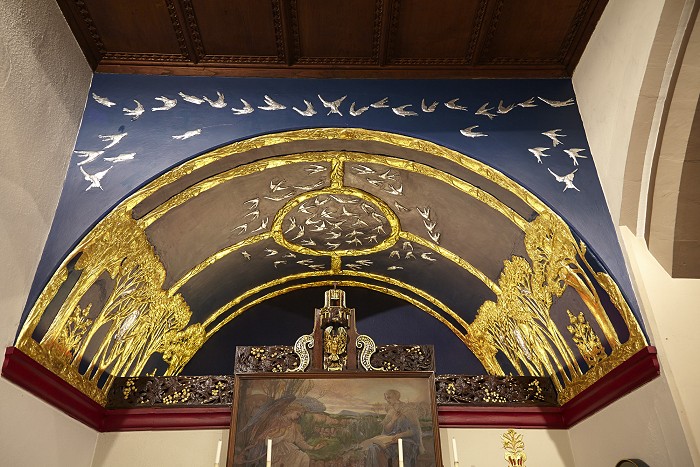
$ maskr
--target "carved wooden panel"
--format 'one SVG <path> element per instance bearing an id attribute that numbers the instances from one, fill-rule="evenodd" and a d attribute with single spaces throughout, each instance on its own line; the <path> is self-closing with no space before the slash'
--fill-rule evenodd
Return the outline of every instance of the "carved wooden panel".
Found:
<path id="1" fill-rule="evenodd" d="M 126 408 L 230 406 L 233 400 L 234 376 L 163 376 L 157 377 L 116 378 L 107 398 L 107 408 L 112 409 Z M 435 382 L 437 403 L 441 405 L 476 406 L 537 406 L 550 407 L 557 406 L 557 395 L 551 380 L 546 378 L 522 376 L 458 375 L 438 375 Z"/>
<path id="2" fill-rule="evenodd" d="M 188 52 L 182 27 L 175 5 L 172 0 L 149 1 L 97 0 L 86 0 L 83 12 L 83 20 L 88 23 L 92 21 L 107 56 L 125 59 L 133 59 L 145 54 L 152 58 L 169 56 L 168 59 L 180 59 L 187 58 Z"/>
<path id="3" fill-rule="evenodd" d="M 382 0 L 357 0 L 350 2 L 339 2 L 323 0 L 290 0 L 295 57 L 298 63 L 369 64 L 378 64 L 382 11 Z"/>
<path id="4" fill-rule="evenodd" d="M 563 0 L 556 3 L 556 7 L 545 8 L 541 0 L 523 0 L 516 2 L 505 2 L 505 0 L 498 0 L 495 6 L 479 62 L 484 63 L 513 64 L 528 64 L 561 63 L 564 56 L 570 47 L 574 36 L 581 26 L 581 22 L 592 0 Z"/>
<path id="5" fill-rule="evenodd" d="M 487 0 L 467 2 L 460 0 L 445 0 L 434 4 L 434 8 L 426 9 L 424 0 L 394 0 L 392 10 L 389 52 L 391 64 L 466 64 L 470 63 L 479 35 L 480 28 L 488 2 Z"/>
<path id="6" fill-rule="evenodd" d="M 107 396 L 107 408 L 113 408 L 196 406 L 227 406 L 231 404 L 233 399 L 234 376 L 176 376 L 164 377 L 141 377 L 133 378 L 121 377 L 116 379 Z"/>
<path id="7" fill-rule="evenodd" d="M 570 76 L 608 0 L 562 0 L 554 5 L 538 0 L 507 2 L 503 0 L 443 0 L 437 3 L 418 0 L 357 0 L 350 2 L 318 0 L 57 0 L 88 60 L 100 72 L 190 74 L 239 76 L 322 77 L 452 77 L 535 77 Z"/>
<path id="8" fill-rule="evenodd" d="M 199 60 L 207 62 L 284 62 L 285 57 L 282 33 L 280 4 L 279 0 L 240 0 L 236 1 L 224 0 L 183 0 L 183 4 L 189 30 L 192 35 L 194 46 Z"/>

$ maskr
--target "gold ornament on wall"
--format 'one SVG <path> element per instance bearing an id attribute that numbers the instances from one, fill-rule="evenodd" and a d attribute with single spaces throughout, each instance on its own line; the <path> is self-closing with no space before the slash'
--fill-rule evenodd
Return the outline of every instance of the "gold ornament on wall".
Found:
<path id="1" fill-rule="evenodd" d="M 476 356 L 490 375 L 505 375 L 496 355 L 503 354 L 518 374 L 551 377 L 558 390 L 560 403 L 566 402 L 646 345 L 645 336 L 612 277 L 593 269 L 587 261 L 585 244 L 577 241 L 564 221 L 526 190 L 491 167 L 456 152 L 422 140 L 379 132 L 356 129 L 309 129 L 259 137 L 225 146 L 185 163 L 153 181 L 118 206 L 90 232 L 60 266 L 32 308 L 16 342 L 18 348 L 101 404 L 114 376 L 141 376 L 149 359 L 158 353 L 169 366 L 162 373 L 176 376 L 214 333 L 249 309 L 266 300 L 298 289 L 330 284 L 332 275 L 347 276 L 340 284 L 367 288 L 405 300 L 449 328 Z M 290 197 L 270 218 L 269 230 L 250 235 L 210 255 L 174 281 L 168 291 L 163 288 L 167 272 L 145 232 L 153 223 L 205 192 L 240 177 L 295 164 L 330 167 L 328 185 Z M 505 260 L 497 281 L 451 250 L 435 228 L 435 215 L 422 207 L 420 213 L 427 231 L 409 232 L 399 222 L 405 206 L 346 184 L 344 176 L 347 161 L 386 169 L 387 177 L 399 173 L 424 176 L 455 189 L 506 218 L 523 233 L 526 257 L 514 255 Z M 264 241 L 273 242 L 292 253 L 331 258 L 326 269 L 285 275 L 254 287 L 212 312 L 200 323 L 191 321 L 191 310 L 178 290 L 209 267 L 233 253 L 241 254 Z M 418 162 L 383 155 L 344 151 L 320 151 L 271 157 L 235 167 L 188 186 L 135 220 L 131 211 L 145 199 L 206 165 L 255 149 L 294 141 L 359 140 L 423 152 L 471 171 L 519 198 L 537 214 L 529 221 L 488 191 L 446 172 Z M 438 258 L 474 276 L 496 297 L 483 303 L 470 324 L 459 313 L 425 291 L 389 275 L 361 270 L 356 257 L 351 264 L 347 257 L 373 254 L 393 248 L 401 242 L 422 248 L 425 266 Z M 298 211 L 305 201 L 322 203 L 332 195 L 342 202 L 367 203 L 387 231 L 374 242 L 335 250 L 298 244 L 287 233 L 290 213 Z M 555 304 L 568 288 L 577 294 L 602 335 L 598 337 L 582 314 L 571 316 L 569 329 L 576 347 L 568 345 L 553 313 L 561 313 Z M 630 336 L 623 344 L 602 303 L 599 291 L 603 290 L 622 317 Z M 390 196 L 404 196 L 397 183 L 384 185 Z M 57 293 L 69 284 L 68 275 L 78 277 L 65 293 Z M 584 373 L 579 365 L 579 354 L 590 368 Z M 606 356 L 602 338 L 612 351 Z M 91 292 L 101 287 L 103 295 Z"/>
<path id="2" fill-rule="evenodd" d="M 585 318 L 581 311 L 576 317 L 568 309 L 567 312 L 571 323 L 567 327 L 584 360 L 589 367 L 593 367 L 602 360 L 607 357 L 605 350 L 598 336 L 593 331 L 590 325 Z"/>
<path id="3" fill-rule="evenodd" d="M 510 429 L 501 436 L 504 450 L 504 457 L 507 463 L 507 467 L 526 467 L 526 463 L 527 457 L 525 451 L 525 445 L 523 439 L 523 435 L 518 433 L 512 429 Z"/>

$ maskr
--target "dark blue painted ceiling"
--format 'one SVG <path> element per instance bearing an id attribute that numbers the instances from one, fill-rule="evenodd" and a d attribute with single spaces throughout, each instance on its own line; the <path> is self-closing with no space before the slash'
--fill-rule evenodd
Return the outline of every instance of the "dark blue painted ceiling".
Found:
<path id="1" fill-rule="evenodd" d="M 105 151 L 96 160 L 77 166 L 86 159 L 73 155 L 55 217 L 28 301 L 28 309 L 59 263 L 83 235 L 111 208 L 143 184 L 185 160 L 226 143 L 258 135 L 296 129 L 320 127 L 356 127 L 397 133 L 431 141 L 466 154 L 501 171 L 534 193 L 563 217 L 604 263 L 636 310 L 631 286 L 576 105 L 554 107 L 538 98 L 560 101 L 575 98 L 571 82 L 566 80 L 350 80 L 171 77 L 97 74 L 94 78 L 76 145 L 76 151 Z M 224 95 L 226 107 L 217 109 L 205 102 L 199 105 L 184 101 L 179 92 L 216 100 L 218 91 Z M 81 168 L 91 175 L 109 169 L 101 182 L 102 189 L 90 189 Z M 564 188 L 548 170 L 562 176 L 575 170 L 574 184 L 580 191 Z M 354 102 L 357 109 L 385 99 L 388 107 L 372 108 L 357 116 L 349 115 L 350 104 Z M 590 156 L 575 167 L 563 149 L 584 148 L 581 154 Z M 341 114 L 329 113 L 320 100 L 332 101 L 347 95 L 339 107 Z M 287 108 L 279 111 L 261 111 L 266 95 Z M 305 109 L 304 99 L 310 101 L 318 112 L 309 118 L 301 115 L 291 108 Z M 506 114 L 496 112 L 500 101 L 505 106 L 526 102 L 532 98 L 534 107 L 516 106 Z M 551 147 L 540 165 L 528 148 Z M 99 136 L 128 133 L 119 143 L 105 150 L 109 142 Z M 561 145 L 552 148 L 552 140 L 541 133 L 559 128 Z M 459 130 L 474 126 L 487 137 L 466 138 Z M 251 114 L 237 115 L 230 109 L 243 107 L 242 98 L 255 109 Z M 137 108 L 136 100 L 144 106 L 144 113 L 135 120 L 124 110 Z M 151 110 L 163 106 L 160 96 L 178 101 L 170 110 Z M 398 116 L 391 108 L 409 104 L 404 110 L 417 112 L 415 116 Z M 439 102 L 433 113 L 421 111 L 421 99 L 428 104 Z M 133 159 L 120 162 L 110 162 L 106 159 L 133 153 Z M 468 110 L 449 109 L 444 103 L 454 100 Z M 494 117 L 474 113 L 486 103 Z M 93 96 L 104 97 L 115 105 L 103 106 Z M 173 138 L 195 130 L 199 133 L 186 139 Z"/>

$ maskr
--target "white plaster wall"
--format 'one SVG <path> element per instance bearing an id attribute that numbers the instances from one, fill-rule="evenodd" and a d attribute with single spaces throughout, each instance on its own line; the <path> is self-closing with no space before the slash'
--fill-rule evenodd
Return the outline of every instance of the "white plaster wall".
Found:
<path id="1" fill-rule="evenodd" d="M 700 386 L 700 378 L 695 360 L 700 341 L 696 331 L 700 325 L 700 318 L 697 313 L 697 305 L 700 301 L 700 280 L 671 278 L 650 253 L 643 239 L 635 237 L 629 229 L 622 227 L 621 232 L 624 250 L 644 313 L 648 332 L 658 351 L 662 373 L 660 377 L 570 429 L 571 444 L 577 466 L 610 465 L 625 457 L 639 458 L 651 465 L 682 467 L 700 464 L 698 449 L 700 438 L 700 402 L 697 397 Z"/>
<path id="2" fill-rule="evenodd" d="M 165 465 L 175 467 L 210 467 L 214 464 L 218 440 L 223 439 L 221 465 L 225 465 L 228 430 L 200 430 L 198 431 L 177 431 L 104 433 L 99 435 L 94 460 L 93 467 L 147 467 Z M 453 466 L 452 437 L 457 441 L 460 467 L 489 467 L 505 465 L 504 454 L 501 437 L 508 429 L 440 429 L 443 464 L 448 467 Z M 567 431 L 561 430 L 516 429 L 516 432 L 523 435 L 528 465 L 554 467 L 575 467 L 574 461 Z"/>
<path id="3" fill-rule="evenodd" d="M 576 467 L 601 466 L 613 466 L 622 459 L 632 458 L 641 459 L 651 466 L 676 467 L 689 467 L 694 465 L 676 411 L 665 378 L 661 376 L 569 429 L 569 435 Z"/>
<path id="4" fill-rule="evenodd" d="M 651 49 L 665 0 L 610 0 L 573 75 L 573 85 L 593 157 L 613 220 L 617 224 L 620 217 L 625 166 L 635 112 Z"/>
<path id="5" fill-rule="evenodd" d="M 697 369 L 697 354 L 700 347 L 700 336 L 697 331 L 700 326 L 700 316 L 697 311 L 700 301 L 700 279 L 673 279 L 650 253 L 644 240 L 635 236 L 627 228 L 621 228 L 624 249 L 629 260 L 630 267 L 646 317 L 647 327 L 659 352 L 659 359 L 677 410 L 695 465 L 700 465 L 700 400 L 698 396 L 700 389 L 700 373 Z"/>
<path id="6" fill-rule="evenodd" d="M 157 466 L 180 467 L 213 467 L 219 439 L 223 440 L 220 466 L 224 466 L 227 453 L 228 430 L 189 430 L 187 431 L 124 432 L 118 433 L 103 433 L 99 435 L 95 452 L 93 467 L 152 467 Z"/>
<path id="7" fill-rule="evenodd" d="M 91 72 L 55 1 L 49 0 L 14 0 L 0 2 L 0 259 L 0 343 L 3 349 L 13 343 L 18 324 L 58 200 L 84 106 L 91 77 Z M 0 466 L 90 466 L 97 433 L 63 414 L 5 380 L 0 379 Z"/>
<path id="8" fill-rule="evenodd" d="M 502 442 L 502 435 L 509 429 L 505 428 L 491 429 L 453 429 L 444 428 L 440 431 L 443 466 L 448 467 L 454 466 L 454 459 L 452 439 L 456 440 L 458 458 L 460 467 L 494 467 L 507 465 L 504 456 L 505 452 Z M 521 429 L 514 429 L 518 434 L 522 435 L 525 446 L 524 451 L 527 457 L 526 463 L 528 466 L 565 467 L 604 465 L 602 464 L 575 464 L 567 430 Z"/>
<path id="9" fill-rule="evenodd" d="M 700 378 L 693 362 L 699 342 L 696 332 L 700 319 L 695 311 L 700 300 L 700 281 L 672 279 L 654 259 L 643 240 L 636 238 L 627 228 L 622 228 L 623 247 L 652 344 L 658 348 L 662 371 L 662 376 L 570 429 L 569 433 L 576 466 L 594 466 L 613 465 L 624 457 L 638 457 L 652 465 L 685 467 L 700 464 L 697 445 L 700 434 L 700 405 L 695 395 L 700 387 Z M 665 66 L 664 63 L 650 63 L 650 53 L 664 5 L 681 8 L 683 2 L 675 0 L 610 0 L 574 74 L 573 81 L 583 122 L 611 213 L 615 222 L 619 223 L 630 138 L 637 104 L 646 91 L 641 88 L 648 66 Z"/>

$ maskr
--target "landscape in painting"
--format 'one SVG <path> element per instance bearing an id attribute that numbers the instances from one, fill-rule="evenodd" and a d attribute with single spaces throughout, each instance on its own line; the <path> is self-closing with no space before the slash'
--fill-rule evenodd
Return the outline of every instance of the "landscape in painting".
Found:
<path id="1" fill-rule="evenodd" d="M 436 467 L 435 438 L 436 434 L 435 405 L 431 390 L 432 380 L 428 378 L 383 377 L 379 378 L 265 378 L 240 380 L 235 412 L 233 465 L 237 467 L 265 467 L 269 444 L 272 467 L 351 467 L 398 466 L 399 448 L 401 444 L 405 467 Z"/>

